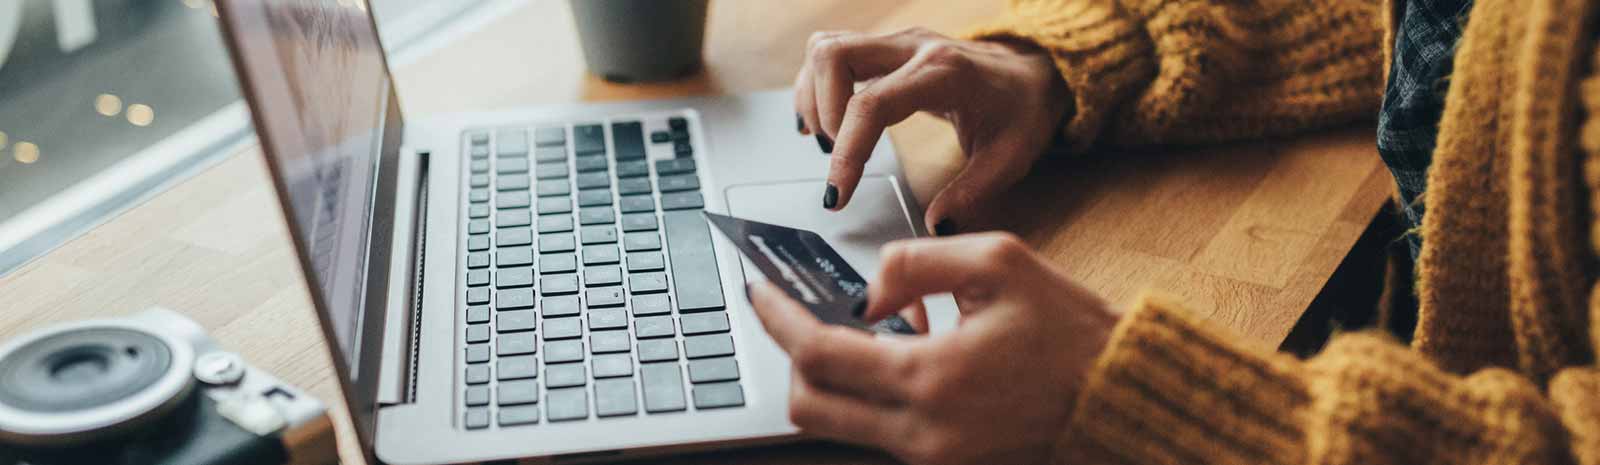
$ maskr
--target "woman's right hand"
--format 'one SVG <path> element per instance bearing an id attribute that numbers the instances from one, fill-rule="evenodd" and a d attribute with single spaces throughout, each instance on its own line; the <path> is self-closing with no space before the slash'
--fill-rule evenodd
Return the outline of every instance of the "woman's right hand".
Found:
<path id="1" fill-rule="evenodd" d="M 874 35 L 846 32 L 818 32 L 810 39 L 806 59 L 795 81 L 795 105 L 801 133 L 814 133 L 823 151 L 834 153 L 822 206 L 832 210 L 843 209 L 851 198 L 867 161 L 884 129 L 922 110 L 952 122 L 966 158 L 964 169 L 931 200 L 925 219 L 938 235 L 953 234 L 962 220 L 970 220 L 992 197 L 1019 181 L 1053 139 L 1070 105 L 1068 93 L 1050 57 L 1043 51 L 994 42 L 955 40 L 918 27 L 888 34 Z M 869 82 L 861 91 L 854 90 L 857 82 Z"/>

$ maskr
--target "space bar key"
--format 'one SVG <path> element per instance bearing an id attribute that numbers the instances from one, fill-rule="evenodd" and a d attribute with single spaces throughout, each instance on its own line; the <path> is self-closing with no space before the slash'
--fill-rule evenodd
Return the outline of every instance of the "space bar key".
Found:
<path id="1" fill-rule="evenodd" d="M 663 227 L 666 236 L 668 253 L 680 312 L 706 311 L 725 308 L 724 297 L 708 223 L 699 210 L 684 210 L 680 211 L 668 211 L 663 214 Z"/>

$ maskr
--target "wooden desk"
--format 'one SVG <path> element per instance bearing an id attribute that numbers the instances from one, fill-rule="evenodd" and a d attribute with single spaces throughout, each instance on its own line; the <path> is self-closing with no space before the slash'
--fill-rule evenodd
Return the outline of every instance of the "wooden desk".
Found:
<path id="1" fill-rule="evenodd" d="M 1186 297 L 1195 309 L 1265 348 L 1278 345 L 1384 200 L 1391 183 L 1372 147 L 1369 128 L 1352 128 L 1309 137 L 1162 154 L 1108 154 L 1042 163 L 1003 203 L 1005 227 L 1019 232 L 1075 278 L 1122 303 L 1142 288 L 1154 287 Z M 343 455 L 355 464 L 359 459 L 315 319 L 259 154 L 251 148 L 0 280 L 0 340 L 49 322 L 126 313 L 156 304 L 186 312 L 247 359 L 330 402 L 341 430 Z M 410 114 L 475 110 L 564 101 L 646 98 L 749 91 L 787 86 L 800 62 L 805 38 L 814 29 L 893 30 L 918 24 L 953 34 L 1002 10 L 1001 0 L 950 2 L 937 0 L 735 1 L 713 1 L 703 75 L 667 85 L 619 86 L 585 76 L 565 0 L 536 0 L 397 72 L 405 107 Z M 943 123 L 919 116 L 891 131 L 913 185 L 923 200 L 960 165 L 954 137 Z M 681 458 L 675 463 L 882 463 L 883 454 L 835 445 L 799 444 Z"/>

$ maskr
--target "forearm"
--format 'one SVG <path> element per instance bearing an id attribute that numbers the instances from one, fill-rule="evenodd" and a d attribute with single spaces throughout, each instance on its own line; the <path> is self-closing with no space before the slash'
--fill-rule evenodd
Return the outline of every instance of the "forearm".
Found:
<path id="1" fill-rule="evenodd" d="M 1574 457 L 1596 457 L 1600 446 L 1600 391 L 1588 388 L 1600 385 L 1593 370 L 1567 371 L 1553 383 L 1549 400 L 1528 380 L 1505 370 L 1488 370 L 1463 378 L 1444 373 L 1416 353 L 1376 335 L 1358 334 L 1338 338 L 1318 357 L 1303 362 L 1287 355 L 1256 352 L 1209 328 L 1169 302 L 1146 300 L 1119 326 L 1078 401 L 1071 428 L 1063 434 L 1057 454 L 1062 463 L 1566 463 Z"/>
<path id="2" fill-rule="evenodd" d="M 974 38 L 1022 43 L 1048 51 L 1072 95 L 1073 108 L 1063 125 L 1064 135 L 1074 153 L 1095 145 L 1123 146 L 1207 143 L 1275 135 L 1368 118 L 1376 114 L 1382 89 L 1382 36 L 1378 5 L 1372 1 L 1310 0 L 1282 2 L 1275 6 L 1207 0 L 1015 0 L 1007 17 L 970 35 Z"/>

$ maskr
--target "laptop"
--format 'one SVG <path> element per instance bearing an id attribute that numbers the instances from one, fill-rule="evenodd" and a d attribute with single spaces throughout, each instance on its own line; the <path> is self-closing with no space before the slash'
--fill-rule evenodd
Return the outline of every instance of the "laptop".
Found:
<path id="1" fill-rule="evenodd" d="M 474 462 L 504 460 L 587 462 L 789 441 L 799 437 L 787 414 L 788 359 L 763 331 L 744 294 L 744 281 L 762 278 L 727 239 L 711 232 L 702 210 L 818 232 L 871 280 L 881 244 L 922 232 L 921 215 L 887 140 L 880 141 L 849 209 L 830 213 L 819 206 L 829 161 L 808 138 L 795 134 L 789 91 L 659 101 L 556 105 L 491 112 L 403 117 L 372 17 L 353 2 L 338 0 L 219 0 L 221 23 L 330 351 L 360 445 L 369 458 L 392 464 Z M 933 321 L 950 321 L 953 302 L 930 302 Z"/>

